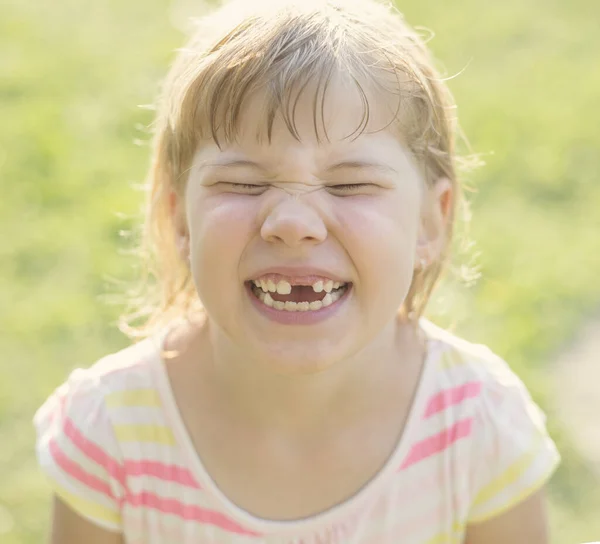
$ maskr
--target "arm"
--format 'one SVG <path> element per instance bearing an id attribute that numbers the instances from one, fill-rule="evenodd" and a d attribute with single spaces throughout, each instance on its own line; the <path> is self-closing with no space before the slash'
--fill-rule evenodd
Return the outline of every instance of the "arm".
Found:
<path id="1" fill-rule="evenodd" d="M 542 489 L 513 508 L 493 518 L 468 526 L 466 539 L 464 544 L 546 544 L 550 543 L 548 533 L 545 494 Z"/>
<path id="2" fill-rule="evenodd" d="M 87 544 L 124 544 L 121 533 L 106 530 L 88 521 L 77 514 L 61 500 L 55 496 L 53 502 L 52 525 L 50 540 L 50 544 L 68 544 L 76 542 L 84 542 Z"/>

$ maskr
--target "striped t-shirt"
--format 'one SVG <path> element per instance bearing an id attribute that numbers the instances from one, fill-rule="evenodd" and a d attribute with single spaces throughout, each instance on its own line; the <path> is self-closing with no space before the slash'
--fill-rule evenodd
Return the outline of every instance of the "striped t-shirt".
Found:
<path id="1" fill-rule="evenodd" d="M 378 474 L 352 497 L 325 512 L 302 520 L 286 521 L 259 519 L 237 506 L 220 491 L 203 466 L 179 414 L 160 353 L 160 335 L 103 358 L 88 370 L 75 370 L 36 413 L 35 422 L 38 434 L 37 449 L 38 459 L 56 494 L 83 517 L 106 529 L 122 532 L 128 544 L 204 543 L 237 544 L 279 543 L 284 544 L 431 544 L 462 543 L 467 525 L 489 519 L 511 508 L 542 486 L 550 477 L 560 458 L 546 431 L 543 415 L 508 365 L 484 346 L 471 344 L 422 319 L 428 339 L 428 355 L 402 437 Z"/>

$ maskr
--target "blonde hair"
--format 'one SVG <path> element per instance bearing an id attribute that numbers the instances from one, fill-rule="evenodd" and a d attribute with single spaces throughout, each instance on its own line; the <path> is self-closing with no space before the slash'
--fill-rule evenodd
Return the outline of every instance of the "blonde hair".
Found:
<path id="1" fill-rule="evenodd" d="M 182 191 L 195 153 L 203 138 L 231 141 L 236 136 L 245 102 L 254 91 L 265 93 L 267 98 L 265 125 L 269 139 L 276 114 L 281 115 L 291 133 L 298 137 L 295 122 L 295 105 L 309 83 L 316 83 L 313 118 L 317 138 L 322 136 L 319 127 L 327 85 L 335 73 L 345 73 L 353 79 L 363 99 L 364 116 L 354 135 L 364 132 L 369 116 L 369 102 L 362 83 L 374 85 L 380 92 L 397 95 L 400 106 L 394 119 L 400 126 L 404 143 L 415 158 L 427 183 L 431 185 L 444 176 L 453 184 L 456 205 L 460 187 L 457 180 L 455 142 L 457 129 L 454 102 L 421 37 L 406 24 L 401 14 L 392 7 L 373 0 L 245 0 L 226 4 L 212 14 L 197 21 L 191 39 L 178 53 L 163 86 L 154 123 L 153 155 L 147 181 L 148 195 L 143 244 L 146 266 L 141 288 L 133 302 L 133 310 L 122 317 L 121 328 L 131 336 L 144 336 L 175 318 L 189 316 L 201 308 L 188 267 L 178 249 L 169 198 L 171 191 Z M 423 270 L 417 270 L 402 310 L 407 316 L 421 316 L 447 261 L 452 238 L 455 210 L 453 210 L 444 251 L 438 260 Z M 140 320 L 141 324 L 136 327 L 131 324 Z"/>

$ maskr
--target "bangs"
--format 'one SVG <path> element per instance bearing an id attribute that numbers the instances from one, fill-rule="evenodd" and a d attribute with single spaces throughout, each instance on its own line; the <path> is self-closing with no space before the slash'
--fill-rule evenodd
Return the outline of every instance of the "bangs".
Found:
<path id="1" fill-rule="evenodd" d="M 316 54 L 306 48 L 292 57 L 287 56 L 272 62 L 261 56 L 238 66 L 234 69 L 221 72 L 213 89 L 203 89 L 199 96 L 191 96 L 192 107 L 196 103 L 195 116 L 190 118 L 191 126 L 187 127 L 200 139 L 211 137 L 218 145 L 220 140 L 233 141 L 239 132 L 244 111 L 253 106 L 260 107 L 264 121 L 261 127 L 256 127 L 258 139 L 265 137 L 270 143 L 275 119 L 279 115 L 292 136 L 300 141 L 300 134 L 297 124 L 297 108 L 301 99 L 308 100 L 311 105 L 312 124 L 317 141 L 328 138 L 325 119 L 325 104 L 332 80 L 340 75 L 351 80 L 359 95 L 362 107 L 360 120 L 356 128 L 348 137 L 356 136 L 366 128 L 369 118 L 369 100 L 358 76 L 352 73 L 351 65 L 345 65 L 338 59 Z M 250 104 L 253 97 L 259 97 L 258 101 Z"/>

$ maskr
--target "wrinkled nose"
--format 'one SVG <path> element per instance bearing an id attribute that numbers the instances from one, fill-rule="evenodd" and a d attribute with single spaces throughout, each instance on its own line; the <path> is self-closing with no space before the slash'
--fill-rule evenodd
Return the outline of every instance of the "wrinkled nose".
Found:
<path id="1" fill-rule="evenodd" d="M 290 247 L 296 247 L 303 244 L 317 244 L 323 242 L 327 236 L 327 227 L 315 209 L 296 198 L 291 198 L 280 202 L 272 208 L 266 217 L 261 228 L 261 236 L 265 241 L 273 243 L 282 243 Z"/>

